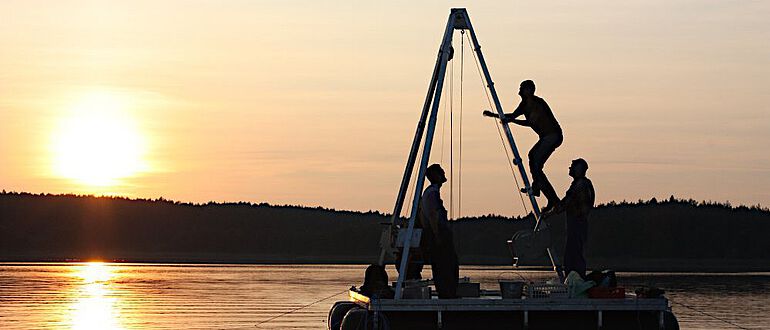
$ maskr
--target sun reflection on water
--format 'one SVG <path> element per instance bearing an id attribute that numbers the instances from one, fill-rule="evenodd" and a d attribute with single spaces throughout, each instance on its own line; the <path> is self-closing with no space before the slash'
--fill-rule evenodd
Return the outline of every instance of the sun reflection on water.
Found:
<path id="1" fill-rule="evenodd" d="M 81 279 L 81 285 L 76 288 L 75 294 L 77 299 L 70 307 L 72 329 L 123 329 L 118 321 L 119 319 L 119 309 L 117 306 L 118 299 L 112 294 L 110 286 L 111 282 L 116 276 L 111 267 L 100 262 L 89 262 L 79 267 L 74 270 L 74 276 Z"/>

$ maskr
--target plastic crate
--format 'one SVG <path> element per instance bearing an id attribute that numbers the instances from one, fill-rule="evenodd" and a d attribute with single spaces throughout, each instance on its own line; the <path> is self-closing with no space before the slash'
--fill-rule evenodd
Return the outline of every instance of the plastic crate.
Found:
<path id="1" fill-rule="evenodd" d="M 588 290 L 588 294 L 589 298 L 600 299 L 620 299 L 625 298 L 625 289 L 622 287 L 616 287 L 612 288 L 608 287 L 593 287 Z"/>
<path id="2" fill-rule="evenodd" d="M 536 284 L 528 284 L 527 287 L 526 294 L 528 299 L 544 299 L 565 298 L 569 298 L 568 288 L 566 285 L 557 283 L 555 284 L 541 283 Z"/>

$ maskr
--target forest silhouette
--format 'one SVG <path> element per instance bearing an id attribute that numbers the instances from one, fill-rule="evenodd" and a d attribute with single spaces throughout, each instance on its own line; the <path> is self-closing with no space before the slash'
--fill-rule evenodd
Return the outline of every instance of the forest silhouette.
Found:
<path id="1" fill-rule="evenodd" d="M 160 198 L 154 200 L 74 195 L 33 194 L 1 191 L 0 196 L 0 261 L 111 260 L 115 261 L 160 262 L 283 263 L 371 263 L 377 259 L 381 231 L 390 220 L 388 215 L 375 211 L 363 212 L 334 210 L 329 208 L 242 202 L 224 203 L 183 203 Z M 677 199 L 672 196 L 668 200 L 624 201 L 599 205 L 591 215 L 586 253 L 590 269 L 607 268 L 631 271 L 770 271 L 770 240 L 765 239 L 770 230 L 770 210 L 760 206 L 733 206 L 729 203 Z M 517 231 L 531 229 L 534 224 L 532 216 L 511 218 L 494 215 L 467 217 L 451 222 L 461 264 L 494 265 L 509 265 L 512 259 L 505 243 Z M 563 245 L 564 216 L 554 216 L 548 220 L 555 246 Z"/>

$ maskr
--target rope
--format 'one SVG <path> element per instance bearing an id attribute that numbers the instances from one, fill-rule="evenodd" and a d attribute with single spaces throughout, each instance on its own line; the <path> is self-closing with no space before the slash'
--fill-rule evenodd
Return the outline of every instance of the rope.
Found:
<path id="1" fill-rule="evenodd" d="M 416 167 L 413 167 L 410 183 L 411 184 L 407 186 L 415 188 L 415 189 L 408 189 L 408 198 L 404 201 L 407 203 L 406 214 L 407 222 L 411 215 L 411 210 L 413 199 L 414 194 L 416 189 L 417 178 L 419 174 L 419 166 Z M 424 148 L 420 148 L 416 159 L 421 159 L 424 152 Z M 417 192 L 418 194 L 421 192 Z"/>
<path id="2" fill-rule="evenodd" d="M 408 189 L 408 196 L 406 200 L 403 202 L 407 204 L 405 216 L 407 218 L 407 222 L 410 217 L 412 204 L 413 192 L 414 189 Z M 414 175 L 414 170 L 413 172 L 413 177 L 411 181 L 412 181 L 408 187 L 410 186 L 414 187 L 413 183 L 417 182 L 416 181 L 416 176 L 418 175 Z"/>
<path id="3" fill-rule="evenodd" d="M 455 182 L 453 178 L 454 172 L 454 164 L 453 157 L 454 153 L 453 142 L 453 136 L 454 132 L 453 127 L 453 108 L 454 100 L 453 102 L 454 88 L 454 61 L 453 59 L 450 71 L 450 88 L 449 92 L 450 104 L 450 176 L 449 180 L 450 186 L 450 199 L 449 220 L 453 219 L 454 204 L 453 201 L 453 194 L 454 186 Z M 452 42 L 454 45 L 454 38 Z"/>
<path id="4" fill-rule="evenodd" d="M 299 307 L 287 312 L 280 314 L 276 316 L 263 321 L 259 322 L 254 327 L 258 327 L 263 324 L 269 322 L 278 318 L 295 312 L 305 308 L 309 307 L 318 303 L 329 299 L 342 294 L 350 290 L 347 289 L 342 291 L 321 299 L 315 301 L 309 304 Z"/>
<path id="5" fill-rule="evenodd" d="M 716 316 L 710 314 L 702 311 L 695 308 L 682 303 L 676 302 L 672 301 L 674 300 L 668 299 L 673 303 L 679 305 L 697 312 L 714 319 L 718 320 L 735 327 L 739 329 L 749 329 L 744 327 L 743 327 L 732 322 Z"/>
<path id="6" fill-rule="evenodd" d="M 509 150 L 505 145 L 505 140 L 501 131 L 501 124 L 494 120 L 494 124 L 498 132 L 499 138 L 500 136 L 501 145 L 508 160 L 508 164 L 515 181 L 517 188 L 517 194 L 520 198 L 521 202 L 526 214 L 530 213 L 528 209 L 522 195 L 518 193 L 521 189 L 520 185 L 513 166 L 513 160 L 509 154 Z M 481 72 L 479 61 L 475 52 L 472 52 L 476 66 L 482 86 L 485 86 L 483 76 Z M 490 109 L 494 108 L 492 104 L 491 98 L 488 88 L 483 88 L 489 105 Z M 472 44 L 469 36 L 467 34 L 465 38 L 468 38 L 469 44 Z"/>
<path id="7" fill-rule="evenodd" d="M 515 182 L 518 191 L 522 190 L 521 189 L 515 170 L 513 166 L 513 160 L 511 156 L 508 149 L 505 145 L 505 139 L 502 132 L 501 125 L 496 122 L 494 124 L 501 142 L 501 147 L 504 151 L 508 162 L 507 162 Z M 517 194 L 520 198 L 521 202 L 526 214 L 530 212 L 522 195 L 523 194 Z"/>
<path id="8" fill-rule="evenodd" d="M 459 165 L 458 174 L 458 218 L 462 217 L 461 208 L 462 210 L 462 163 L 463 123 L 463 96 L 464 64 L 464 39 L 462 37 L 465 33 L 465 30 L 461 30 L 461 43 L 460 80 L 460 95 L 459 134 L 459 160 L 458 167 Z"/>
<path id="9" fill-rule="evenodd" d="M 445 133 L 446 119 L 448 98 L 444 97 L 444 101 L 442 113 L 443 113 L 442 121 L 441 142 L 441 155 L 440 159 L 441 159 L 440 163 L 444 166 L 444 152 L 445 146 L 444 148 Z M 443 83 L 444 85 L 444 91 L 446 88 L 446 81 L 445 79 Z"/>

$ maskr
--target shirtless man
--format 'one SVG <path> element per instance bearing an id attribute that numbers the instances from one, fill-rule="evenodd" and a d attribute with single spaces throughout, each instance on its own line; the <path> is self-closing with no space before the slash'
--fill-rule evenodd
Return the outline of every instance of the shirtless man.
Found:
<path id="1" fill-rule="evenodd" d="M 535 95 L 535 83 L 530 80 L 525 80 L 520 85 L 518 93 L 521 97 L 521 101 L 514 112 L 504 115 L 503 122 L 511 122 L 523 126 L 531 127 L 540 138 L 531 149 L 528 154 L 532 183 L 533 194 L 538 197 L 542 191 L 549 203 L 541 210 L 545 212 L 556 206 L 559 201 L 557 194 L 543 171 L 545 163 L 551 155 L 563 142 L 562 130 L 548 104 L 541 98 Z M 483 115 L 499 118 L 498 114 L 486 110 Z M 516 119 L 523 114 L 524 119 Z M 523 188 L 521 192 L 526 192 Z"/>

